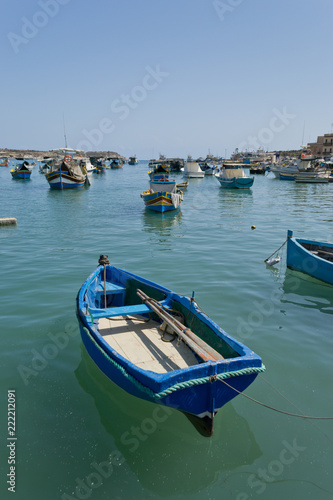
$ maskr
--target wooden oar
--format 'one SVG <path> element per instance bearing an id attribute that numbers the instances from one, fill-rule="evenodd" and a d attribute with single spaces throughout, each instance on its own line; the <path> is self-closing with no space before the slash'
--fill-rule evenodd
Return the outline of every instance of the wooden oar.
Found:
<path id="1" fill-rule="evenodd" d="M 205 361 L 211 360 L 218 361 L 224 359 L 223 356 L 205 342 L 188 328 L 163 309 L 155 300 L 151 298 L 139 289 L 137 289 L 138 296 L 143 300 L 146 305 L 159 315 L 159 317 L 165 321 L 186 344 Z"/>

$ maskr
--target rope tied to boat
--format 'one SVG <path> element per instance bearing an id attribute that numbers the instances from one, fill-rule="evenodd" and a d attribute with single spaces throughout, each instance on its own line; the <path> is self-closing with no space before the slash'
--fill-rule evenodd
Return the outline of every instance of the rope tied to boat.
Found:
<path id="1" fill-rule="evenodd" d="M 287 242 L 289 238 L 289 237 L 288 235 L 286 239 L 283 243 L 276 251 L 263 261 L 266 263 L 268 263 L 269 260 L 276 254 L 277 254 L 277 253 Z"/>

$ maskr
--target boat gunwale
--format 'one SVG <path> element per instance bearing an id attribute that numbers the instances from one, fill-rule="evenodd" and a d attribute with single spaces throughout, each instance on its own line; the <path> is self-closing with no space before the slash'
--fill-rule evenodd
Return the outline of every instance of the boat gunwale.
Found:
<path id="1" fill-rule="evenodd" d="M 85 295 L 92 281 L 104 270 L 104 266 L 98 266 L 96 270 L 90 275 L 80 288 L 77 298 L 77 313 L 80 323 L 87 328 L 93 339 L 104 352 L 106 354 L 116 361 L 129 373 L 137 378 L 139 373 L 139 380 L 152 390 L 157 393 L 169 388 L 179 382 L 183 382 L 203 377 L 209 375 L 235 372 L 243 368 L 261 368 L 263 365 L 261 357 L 255 353 L 242 343 L 232 337 L 196 306 L 188 297 L 177 294 L 169 289 L 135 274 L 110 265 L 105 266 L 112 270 L 113 268 L 129 277 L 140 281 L 144 284 L 152 286 L 168 296 L 170 300 L 176 300 L 184 306 L 195 306 L 196 316 L 204 323 L 211 328 L 212 333 L 216 335 L 229 345 L 238 355 L 237 357 L 224 359 L 220 361 L 208 361 L 186 368 L 182 368 L 162 374 L 147 370 L 141 368 L 124 357 L 109 345 L 98 330 L 98 326 L 93 324 L 91 318 L 84 313 L 85 309 L 83 305 Z"/>
<path id="2" fill-rule="evenodd" d="M 308 240 L 300 238 L 296 238 L 292 236 L 291 235 L 288 239 L 288 243 L 290 240 L 300 251 L 305 253 L 308 256 L 314 259 L 319 259 L 324 262 L 329 263 L 333 265 L 333 263 L 330 261 L 318 255 L 314 254 L 309 250 L 303 246 L 303 243 L 311 245 L 316 245 L 320 247 L 324 247 L 322 246 L 328 247 L 333 249 L 333 243 L 323 242 L 318 241 L 314 240 Z"/>

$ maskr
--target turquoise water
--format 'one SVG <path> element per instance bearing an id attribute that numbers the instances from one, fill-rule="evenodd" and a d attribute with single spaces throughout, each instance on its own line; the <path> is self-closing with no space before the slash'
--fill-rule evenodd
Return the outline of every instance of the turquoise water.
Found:
<path id="1" fill-rule="evenodd" d="M 30 181 L 13 180 L 7 167 L 0 168 L 0 217 L 17 217 L 17 227 L 0 227 L 1 299 L 1 499 L 13 497 L 6 484 L 8 472 L 7 390 L 15 389 L 16 402 L 15 459 L 16 500 L 52 500 L 74 498 L 103 500 L 152 499 L 207 499 L 243 500 L 258 498 L 277 500 L 282 498 L 327 500 L 333 497 L 332 470 L 333 422 L 304 420 L 274 412 L 239 395 L 216 416 L 214 436 L 210 439 L 201 437 L 182 413 L 157 409 L 155 405 L 131 397 L 113 385 L 90 360 L 82 346 L 75 315 L 75 298 L 79 287 L 96 266 L 100 254 L 107 254 L 112 263 L 189 296 L 194 291 L 199 306 L 230 334 L 243 342 L 262 357 L 267 371 L 246 390 L 246 395 L 288 412 L 332 417 L 333 287 L 285 268 L 285 246 L 281 251 L 282 261 L 272 269 L 263 262 L 285 241 L 287 229 L 293 229 L 296 236 L 333 242 L 332 185 L 303 185 L 275 180 L 272 175 L 256 177 L 252 190 L 243 192 L 223 190 L 214 178 L 190 179 L 180 211 L 163 215 L 145 210 L 140 194 L 148 186 L 147 161 L 137 165 L 92 176 L 91 186 L 78 191 L 51 192 L 44 177 L 35 166 Z"/>

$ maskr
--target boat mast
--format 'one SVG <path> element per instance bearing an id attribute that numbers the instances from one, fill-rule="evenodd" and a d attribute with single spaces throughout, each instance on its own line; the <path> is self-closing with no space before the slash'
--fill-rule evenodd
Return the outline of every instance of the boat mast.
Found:
<path id="1" fill-rule="evenodd" d="M 64 132 L 65 144 L 65 148 L 67 148 L 67 141 L 65 127 L 64 112 L 63 115 L 63 124 Z"/>

